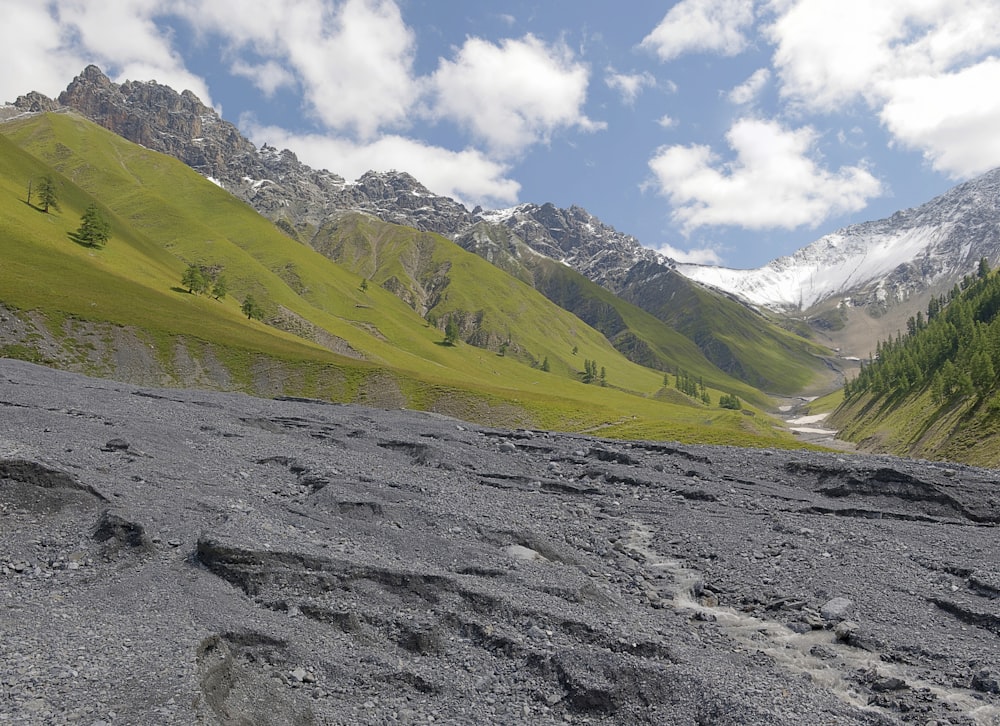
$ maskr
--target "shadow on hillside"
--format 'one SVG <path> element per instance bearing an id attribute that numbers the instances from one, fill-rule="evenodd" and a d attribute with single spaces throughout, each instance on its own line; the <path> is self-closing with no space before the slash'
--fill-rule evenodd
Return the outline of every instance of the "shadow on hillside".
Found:
<path id="1" fill-rule="evenodd" d="M 49 214 L 52 210 L 47 210 L 28 201 L 24 200 L 20 200 L 24 205 L 28 206 L 37 212 L 44 214 Z"/>
<path id="2" fill-rule="evenodd" d="M 94 244 L 87 240 L 82 236 L 76 232 L 67 232 L 67 238 L 81 246 L 91 249 L 99 249 L 101 245 Z"/>

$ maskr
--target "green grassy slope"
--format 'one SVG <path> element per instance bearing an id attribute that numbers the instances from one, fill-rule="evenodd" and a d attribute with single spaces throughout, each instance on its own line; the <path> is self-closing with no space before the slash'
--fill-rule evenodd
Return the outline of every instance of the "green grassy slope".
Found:
<path id="1" fill-rule="evenodd" d="M 662 374 L 627 361 L 596 331 L 544 299 L 536 291 L 439 237 L 425 254 L 419 232 L 380 223 L 353 240 L 362 246 L 379 240 L 380 258 L 397 260 L 363 272 L 375 282 L 362 292 L 359 271 L 336 264 L 308 246 L 291 241 L 256 212 L 171 158 L 137 147 L 72 114 L 50 114 L 0 124 L 0 304 L 41 316 L 56 334 L 66 335 L 64 321 L 126 327 L 139 333 L 167 369 L 181 345 L 196 355 L 209 355 L 226 368 L 230 387 L 261 393 L 260 370 L 272 370 L 269 392 L 363 401 L 374 385 L 388 385 L 398 392 L 400 403 L 490 423 L 600 432 L 613 435 L 757 445 L 797 445 L 764 417 L 662 401 Z M 488 333 L 516 338 L 520 354 L 501 356 L 471 345 L 443 346 L 441 332 L 382 285 L 421 255 L 429 258 L 428 269 L 445 269 L 452 282 L 433 306 L 441 315 L 462 312 Z M 189 262 L 225 268 L 231 295 L 220 301 L 179 290 L 180 276 Z M 89 203 L 98 202 L 112 221 L 112 238 L 104 250 L 81 247 L 69 237 Z M 27 180 L 51 172 L 58 185 L 62 210 L 46 215 L 24 202 Z M 607 368 L 608 388 L 578 382 L 584 359 L 594 359 Z M 264 304 L 268 324 L 245 319 L 238 303 L 249 292 Z M 524 361 L 549 357 L 551 373 L 533 368 Z M 358 229 L 371 222 L 359 216 Z"/>
<path id="2" fill-rule="evenodd" d="M 922 312 L 907 321 L 907 332 L 877 344 L 876 354 L 845 387 L 842 401 L 829 420 L 841 429 L 841 436 L 858 443 L 862 448 L 930 459 L 944 459 L 986 466 L 1000 466 L 1000 385 L 996 372 L 1000 364 L 1000 276 L 990 272 L 985 262 L 977 277 L 966 277 L 961 287 L 930 302 L 926 318 Z"/>
<path id="3" fill-rule="evenodd" d="M 532 285 L 548 299 L 577 316 L 599 331 L 627 358 L 644 366 L 674 373 L 681 371 L 705 381 L 707 386 L 736 395 L 759 406 L 769 406 L 770 400 L 758 390 L 724 373 L 708 359 L 693 342 L 646 311 L 620 298 L 564 264 L 536 252 L 508 232 L 505 228 L 482 223 L 459 242 L 462 246 L 489 260 L 492 264 Z"/>
<path id="4" fill-rule="evenodd" d="M 773 394 L 792 395 L 812 387 L 829 389 L 833 377 L 825 361 L 831 351 L 770 323 L 757 313 L 719 294 L 691 282 L 677 273 L 669 273 L 626 289 L 621 296 L 650 313 L 694 342 L 710 361 L 732 376 Z M 648 280 L 639 269 L 635 276 L 639 279 Z"/>

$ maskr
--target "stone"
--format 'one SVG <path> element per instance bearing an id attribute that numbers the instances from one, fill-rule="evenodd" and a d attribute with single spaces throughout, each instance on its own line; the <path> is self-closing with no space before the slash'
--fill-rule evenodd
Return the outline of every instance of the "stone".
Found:
<path id="1" fill-rule="evenodd" d="M 971 685 L 973 689 L 982 693 L 1000 694 L 1000 679 L 996 673 L 988 669 L 981 669 L 973 676 Z"/>
<path id="2" fill-rule="evenodd" d="M 836 597 L 827 601 L 821 608 L 820 613 L 823 619 L 827 621 L 841 621 L 846 619 L 849 615 L 854 606 L 853 600 L 843 597 Z"/>

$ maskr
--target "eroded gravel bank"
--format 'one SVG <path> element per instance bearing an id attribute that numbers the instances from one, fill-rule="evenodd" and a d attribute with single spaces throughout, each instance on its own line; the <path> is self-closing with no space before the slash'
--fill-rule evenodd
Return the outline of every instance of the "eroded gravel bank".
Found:
<path id="1" fill-rule="evenodd" d="M 484 429 L 434 415 L 194 391 L 143 389 L 0 359 L 0 723 L 352 724 L 361 723 L 987 724 L 1000 722 L 1000 565 L 996 471 L 889 458 L 610 441 L 551 433 Z"/>

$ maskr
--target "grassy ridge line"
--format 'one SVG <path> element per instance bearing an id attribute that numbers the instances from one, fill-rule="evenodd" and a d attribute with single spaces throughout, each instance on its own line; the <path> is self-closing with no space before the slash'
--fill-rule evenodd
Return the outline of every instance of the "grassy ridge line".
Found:
<path id="1" fill-rule="evenodd" d="M 699 440 L 698 432 L 707 425 L 737 441 L 751 440 L 762 445 L 796 445 L 793 439 L 771 430 L 750 434 L 726 412 L 664 404 L 651 397 L 663 382 L 656 371 L 645 371 L 648 398 L 589 386 L 463 345 L 451 349 L 440 346 L 440 335 L 392 295 L 373 286 L 365 294 L 357 290 L 357 276 L 278 233 L 268 221 L 172 159 L 140 149 L 76 117 L 57 114 L 0 126 L 0 132 L 37 151 L 44 159 L 27 154 L 0 137 L 0 242 L 4 263 L 0 271 L 0 301 L 23 310 L 38 310 L 57 321 L 69 316 L 141 329 L 165 350 L 180 337 L 210 348 L 231 367 L 271 358 L 292 370 L 302 365 L 303 391 L 281 391 L 308 395 L 325 367 L 357 380 L 388 376 L 411 404 L 485 422 L 494 414 L 504 422 L 572 430 L 634 422 L 669 439 Z M 272 300 L 346 340 L 377 364 L 344 358 L 306 340 L 242 318 L 236 300 L 216 301 L 174 290 L 187 261 L 223 263 L 236 293 L 261 287 Z M 68 240 L 87 204 L 95 200 L 109 210 L 113 238 L 105 250 L 88 250 Z M 23 202 L 27 178 L 55 170 L 63 211 L 47 216 Z M 589 332 L 601 347 L 592 356 L 608 349 L 602 335 Z"/>
<path id="2" fill-rule="evenodd" d="M 587 337 L 591 334 L 574 313 L 589 321 L 585 307 L 600 306 L 616 315 L 621 323 L 616 329 L 648 348 L 650 361 L 656 369 L 684 370 L 696 377 L 702 377 L 717 399 L 720 392 L 733 393 L 757 406 L 767 407 L 771 398 L 718 370 L 692 342 L 644 311 L 620 299 L 573 270 L 539 254 L 518 241 L 516 254 L 509 250 L 490 256 L 488 266 L 479 255 L 469 257 L 440 236 L 390 224 L 364 214 L 348 214 L 312 234 L 311 244 L 327 256 L 381 285 L 390 285 L 420 308 L 439 317 L 458 311 L 471 310 L 484 315 L 484 327 L 500 340 L 509 334 L 538 362 L 547 356 L 554 371 L 575 377 L 589 356 L 607 367 L 611 379 L 619 383 L 638 372 L 650 386 L 662 385 L 662 371 L 650 376 L 644 365 L 637 369 L 609 350 L 618 342 L 596 323 L 604 339 Z M 552 309 L 527 289 L 533 288 L 567 312 L 555 312 L 564 326 L 553 325 Z M 533 301 L 530 306 L 504 310 L 506 300 Z M 492 227 L 486 233 L 503 233 Z M 570 352 L 577 346 L 580 350 L 575 356 Z"/>

